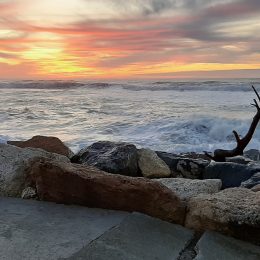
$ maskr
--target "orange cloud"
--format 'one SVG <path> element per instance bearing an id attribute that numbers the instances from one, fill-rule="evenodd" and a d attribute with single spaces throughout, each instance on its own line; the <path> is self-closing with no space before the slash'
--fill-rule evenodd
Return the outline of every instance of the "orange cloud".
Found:
<path id="1" fill-rule="evenodd" d="M 213 0 L 211 5 L 206 5 L 191 6 L 191 1 L 183 1 L 183 5 L 179 7 L 174 1 L 159 2 L 155 6 L 153 1 L 147 1 L 147 5 L 140 1 L 136 1 L 136 5 L 130 8 L 131 12 L 126 14 L 121 5 L 99 5 L 93 0 L 86 1 L 77 0 L 67 5 L 66 1 L 54 0 L 47 0 L 43 3 L 37 0 L 13 0 L 0 2 L 1 15 L 0 20 L 0 78 L 115 78 L 163 76 L 190 75 L 204 74 L 212 71 L 220 75 L 224 71 L 238 71 L 239 76 L 241 70 L 250 71 L 250 76 L 260 68 L 259 36 L 256 32 L 260 30 L 260 6 L 259 1 L 251 0 L 245 1 L 239 0 L 218 2 Z M 54 6 L 59 7 L 62 1 L 64 8 L 53 10 Z M 102 13 L 107 14 L 102 17 Z"/>

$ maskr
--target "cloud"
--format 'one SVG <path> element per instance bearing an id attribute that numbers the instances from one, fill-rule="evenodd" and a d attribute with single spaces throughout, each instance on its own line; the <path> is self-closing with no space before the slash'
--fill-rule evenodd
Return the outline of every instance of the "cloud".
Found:
<path id="1" fill-rule="evenodd" d="M 92 2 L 96 4 L 95 8 L 99 7 L 98 16 L 79 15 L 75 12 L 71 12 L 69 19 L 57 9 L 57 16 L 52 17 L 52 22 L 40 12 L 40 8 L 32 9 L 39 11 L 32 14 L 28 11 L 26 6 L 21 6 L 22 1 L 0 1 L 1 14 L 0 21 L 0 58 L 7 60 L 18 60 L 22 64 L 30 61 L 30 68 L 34 68 L 36 72 L 47 70 L 47 65 L 53 70 L 61 71 L 61 65 L 69 67 L 70 71 L 87 71 L 95 72 L 99 75 L 106 71 L 130 70 L 133 66 L 135 71 L 149 65 L 156 67 L 156 65 L 172 63 L 176 64 L 201 63 L 216 63 L 220 64 L 243 63 L 252 63 L 257 64 L 260 57 L 259 41 L 260 37 L 257 33 L 260 29 L 260 0 L 213 0 L 209 1 L 203 0 L 135 0 L 131 1 L 115 0 L 87 0 L 84 4 Z M 99 16 L 102 12 L 111 14 L 109 16 Z M 26 0 L 27 5 L 38 1 Z M 48 49 L 56 51 L 50 55 Z M 39 23 L 39 17 L 46 19 Z M 60 66 L 55 63 L 55 59 L 60 62 Z M 77 2 L 82 0 L 75 0 L 75 7 Z M 85 6 L 90 8 L 91 4 Z"/>

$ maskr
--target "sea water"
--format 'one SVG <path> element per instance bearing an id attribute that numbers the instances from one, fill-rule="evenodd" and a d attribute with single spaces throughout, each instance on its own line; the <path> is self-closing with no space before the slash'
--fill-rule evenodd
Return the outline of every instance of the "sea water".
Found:
<path id="1" fill-rule="evenodd" d="M 250 105 L 255 97 L 251 87 L 253 84 L 260 92 L 260 79 L 242 80 L 236 80 L 164 81 L 130 81 L 108 82 L 70 81 L 0 81 L 0 143 L 9 140 L 26 140 L 35 135 L 56 136 L 66 143 L 74 152 L 94 142 L 102 140 L 130 142 L 140 147 L 172 152 L 193 152 L 212 151 L 217 148 L 223 148 L 227 149 L 235 147 L 235 141 L 231 131 L 235 130 L 242 136 L 247 132 L 255 112 L 255 108 Z M 260 149 L 260 124 L 247 149 L 252 148 Z"/>

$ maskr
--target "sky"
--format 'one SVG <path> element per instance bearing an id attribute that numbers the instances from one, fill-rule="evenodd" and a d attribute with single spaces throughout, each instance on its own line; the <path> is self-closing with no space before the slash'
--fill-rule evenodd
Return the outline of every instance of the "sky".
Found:
<path id="1" fill-rule="evenodd" d="M 158 79 L 181 78 L 255 78 L 260 77 L 260 0 L 87 0 L 0 0 L 0 79 Z"/>

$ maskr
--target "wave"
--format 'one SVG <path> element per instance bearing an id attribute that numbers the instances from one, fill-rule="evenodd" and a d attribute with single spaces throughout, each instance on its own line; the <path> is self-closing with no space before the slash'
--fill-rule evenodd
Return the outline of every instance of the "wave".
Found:
<path id="1" fill-rule="evenodd" d="M 233 149 L 236 145 L 236 141 L 231 131 L 236 130 L 243 137 L 246 133 L 251 123 L 251 119 L 245 120 L 218 118 L 207 116 L 195 116 L 184 119 L 180 119 L 176 118 L 169 121 L 169 119 L 159 119 L 145 124 L 135 125 L 130 123 L 111 123 L 95 130 L 97 132 L 92 134 L 88 133 L 88 145 L 99 140 L 97 136 L 103 140 L 118 141 L 122 141 L 132 143 L 138 146 L 152 149 L 176 153 L 189 152 L 201 152 L 205 151 L 212 152 L 216 149 Z M 252 149 L 250 148 L 260 149 L 260 129 L 257 129 L 250 143 L 246 149 Z M 76 151 L 85 146 L 85 140 L 78 139 L 69 142 L 74 151 Z"/>
<path id="2" fill-rule="evenodd" d="M 176 82 L 164 81 L 160 82 L 156 81 L 158 82 L 153 82 L 149 84 L 130 84 L 122 85 L 122 88 L 132 91 L 144 91 L 142 90 L 151 91 L 206 91 L 225 91 L 248 92 L 252 91 L 250 86 L 253 85 L 260 88 L 260 81 L 252 81 L 244 82 L 246 81 L 239 82 L 217 81 L 205 81 L 183 82 Z"/>
<path id="3" fill-rule="evenodd" d="M 25 80 L 21 81 L 0 81 L 0 89 L 67 89 L 81 88 L 100 89 L 107 89 L 113 87 L 118 87 L 126 90 L 133 91 L 234 91 L 247 92 L 252 91 L 250 86 L 253 85 L 256 87 L 260 87 L 260 80 L 244 80 L 240 81 L 236 80 L 230 81 L 219 81 L 215 80 L 199 81 L 166 81 L 146 82 L 142 81 L 138 82 L 95 82 L 56 80 Z"/>
<path id="4" fill-rule="evenodd" d="M 41 81 L 17 81 L 15 82 L 11 81 L 0 82 L 0 88 L 3 89 L 55 89 L 67 89 L 76 88 L 84 86 L 84 84 L 79 82 L 71 81 L 57 81 L 43 80 Z"/>

